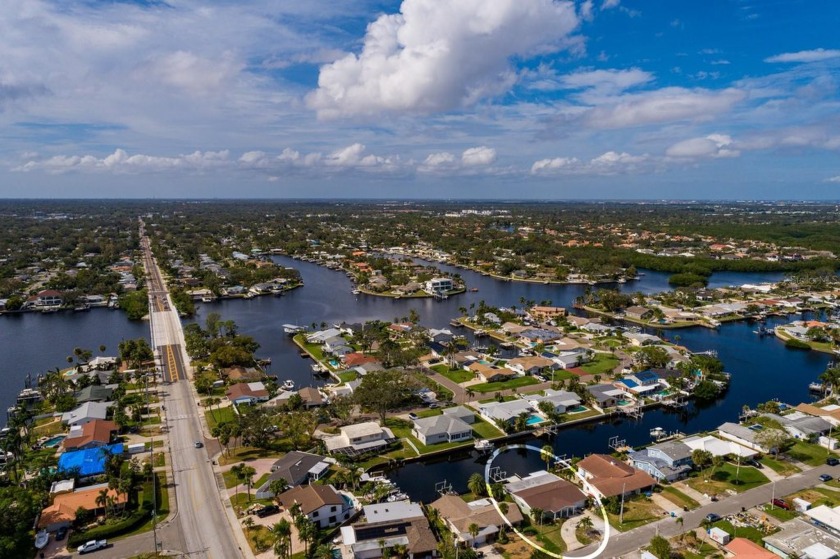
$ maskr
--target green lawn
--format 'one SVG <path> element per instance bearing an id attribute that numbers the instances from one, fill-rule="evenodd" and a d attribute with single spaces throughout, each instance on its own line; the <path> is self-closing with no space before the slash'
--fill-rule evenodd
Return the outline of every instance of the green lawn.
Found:
<path id="1" fill-rule="evenodd" d="M 232 406 L 228 406 L 222 408 L 206 409 L 205 416 L 208 427 L 211 431 L 218 424 L 226 422 L 231 422 L 235 420 L 235 413 Z"/>
<path id="2" fill-rule="evenodd" d="M 808 443 L 800 440 L 796 442 L 793 446 L 786 454 L 793 459 L 807 464 L 813 466 L 818 466 L 824 464 L 826 459 L 829 455 L 828 449 L 819 446 L 815 444 Z"/>
<path id="3" fill-rule="evenodd" d="M 561 535 L 562 521 L 554 523 L 546 523 L 538 526 L 532 523 L 531 528 L 536 529 L 535 539 L 542 544 L 543 547 L 549 551 L 560 554 L 566 551 L 566 545 Z"/>
<path id="4" fill-rule="evenodd" d="M 472 372 L 461 369 L 451 369 L 445 364 L 433 366 L 432 369 L 455 383 L 460 383 L 472 380 L 476 377 Z"/>
<path id="5" fill-rule="evenodd" d="M 736 529 L 729 521 L 721 520 L 713 524 L 714 527 L 717 527 L 725 531 L 734 537 L 743 537 L 763 546 L 763 538 L 767 536 L 770 532 L 766 533 L 752 527 L 745 527 L 741 526 Z"/>
<path id="6" fill-rule="evenodd" d="M 165 479 L 161 477 L 161 474 L 156 474 L 156 485 L 157 495 L 152 495 L 152 484 L 150 480 L 143 484 L 141 492 L 141 506 L 147 508 L 150 512 L 153 508 L 155 498 L 157 502 L 157 517 L 155 520 L 158 524 L 167 518 L 169 511 L 169 494 L 165 487 L 161 487 L 165 483 Z M 153 520 L 151 517 L 149 521 L 141 525 L 136 531 L 114 538 L 108 539 L 121 539 L 130 536 L 151 531 L 153 527 Z"/>
<path id="7" fill-rule="evenodd" d="M 790 520 L 798 516 L 796 512 L 784 509 L 777 507 L 770 507 L 769 505 L 764 507 L 764 513 L 777 519 L 783 522 Z"/>
<path id="8" fill-rule="evenodd" d="M 621 532 L 625 532 L 646 524 L 660 519 L 664 517 L 664 511 L 657 506 L 653 501 L 643 496 L 624 501 L 625 502 L 623 518 L 623 523 L 619 524 L 619 515 L 608 514 L 610 524 Z"/>
<path id="9" fill-rule="evenodd" d="M 530 376 L 525 376 L 523 377 L 517 377 L 507 381 L 477 384 L 469 387 L 476 393 L 487 393 L 504 390 L 518 388 L 535 384 L 539 382 L 534 378 Z"/>
<path id="10" fill-rule="evenodd" d="M 662 495 L 674 503 L 679 506 L 687 507 L 690 509 L 694 509 L 699 508 L 700 504 L 695 500 L 678 489 L 672 486 L 664 486 L 662 490 Z"/>
<path id="11" fill-rule="evenodd" d="M 593 361 L 580 366 L 581 369 L 590 374 L 596 374 L 603 375 L 611 373 L 619 364 L 621 362 L 611 354 L 596 353 Z"/>
<path id="12" fill-rule="evenodd" d="M 778 460 L 769 456 L 765 456 L 759 460 L 760 463 L 780 474 L 785 476 L 794 474 L 800 472 L 800 468 L 790 463 Z"/>
<path id="13" fill-rule="evenodd" d="M 338 373 L 338 376 L 341 381 L 345 383 L 353 381 L 358 378 L 358 373 L 355 371 L 346 371 L 344 372 Z"/>
<path id="14" fill-rule="evenodd" d="M 483 439 L 489 439 L 497 437 L 503 434 L 495 425 L 476 417 L 476 421 L 472 425 L 473 430 L 475 435 Z"/>
<path id="15" fill-rule="evenodd" d="M 739 482 L 735 483 L 737 466 L 728 462 L 712 473 L 711 468 L 694 474 L 687 482 L 689 486 L 701 493 L 712 495 L 724 493 L 727 489 L 732 489 L 739 493 L 749 490 L 769 482 L 765 475 L 755 468 L 742 466 L 737 474 Z"/>

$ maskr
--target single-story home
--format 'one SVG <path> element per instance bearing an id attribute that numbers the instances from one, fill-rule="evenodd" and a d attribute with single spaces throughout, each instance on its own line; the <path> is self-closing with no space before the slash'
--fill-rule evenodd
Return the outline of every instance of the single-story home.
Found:
<path id="1" fill-rule="evenodd" d="M 270 489 L 271 482 L 282 478 L 291 487 L 318 480 L 329 469 L 330 465 L 326 458 L 315 454 L 299 451 L 291 451 L 271 465 L 271 473 L 264 483 L 257 490 L 256 499 L 269 499 L 274 497 L 274 493 Z"/>
<path id="2" fill-rule="evenodd" d="M 584 478 L 584 488 L 590 493 L 595 494 L 602 498 L 625 495 L 632 495 L 653 487 L 658 482 L 649 474 L 635 468 L 610 456 L 601 454 L 591 454 L 577 464 L 579 472 Z"/>
<path id="3" fill-rule="evenodd" d="M 97 419 L 81 425 L 74 425 L 70 430 L 69 434 L 62 442 L 65 451 L 80 450 L 105 446 L 111 443 L 119 431 L 118 425 L 112 421 Z"/>
<path id="4" fill-rule="evenodd" d="M 423 445 L 428 445 L 446 442 L 462 442 L 473 438 L 472 426 L 456 416 L 443 414 L 414 420 L 414 426 L 412 429 L 412 435 L 418 439 Z"/>
<path id="5" fill-rule="evenodd" d="M 235 405 L 243 405 L 241 404 L 252 405 L 269 400 L 269 393 L 265 386 L 262 382 L 251 382 L 249 383 L 238 383 L 231 385 L 226 394 L 229 401 Z"/>
<path id="6" fill-rule="evenodd" d="M 445 495 L 439 499 L 431 503 L 430 507 L 436 509 L 440 517 L 455 536 L 461 541 L 471 546 L 484 544 L 495 539 L 504 522 L 489 499 L 483 499 L 467 502 L 455 495 Z M 523 517 L 518 507 L 509 507 L 506 516 L 509 521 L 515 526 L 522 522 Z M 473 523 L 478 527 L 479 531 L 474 537 L 468 529 Z"/>
<path id="7" fill-rule="evenodd" d="M 581 399 L 576 393 L 563 390 L 558 391 L 551 389 L 546 389 L 543 396 L 530 396 L 529 403 L 533 409 L 537 410 L 537 413 L 544 415 L 540 406 L 540 402 L 547 402 L 551 404 L 555 413 L 561 414 L 566 412 L 570 409 L 578 407 L 581 403 Z"/>
<path id="8" fill-rule="evenodd" d="M 354 455 L 381 450 L 396 439 L 392 431 L 386 427 L 381 427 L 377 422 L 365 422 L 341 427 L 340 434 L 324 438 L 325 445 L 329 453 L 336 453 Z"/>
<path id="9" fill-rule="evenodd" d="M 83 425 L 91 421 L 98 419 L 102 420 L 106 418 L 110 403 L 100 402 L 87 402 L 72 410 L 62 414 L 62 422 L 70 426 L 79 425 Z"/>
<path id="10" fill-rule="evenodd" d="M 505 402 L 488 402 L 478 404 L 478 410 L 481 416 L 494 424 L 498 420 L 506 422 L 513 422 L 520 414 L 525 413 L 531 414 L 534 411 L 529 402 L 523 399 L 517 399 Z"/>
<path id="11" fill-rule="evenodd" d="M 114 500 L 115 506 L 119 509 L 125 506 L 127 502 L 127 494 L 118 492 L 113 489 L 109 489 L 107 484 L 100 484 L 79 489 L 69 493 L 61 493 L 54 496 L 52 504 L 42 510 L 38 522 L 38 527 L 52 533 L 62 527 L 67 528 L 75 521 L 77 511 L 81 508 L 91 511 L 97 515 L 105 510 L 97 501 L 101 492 L 106 490 L 106 495 Z"/>
<path id="12" fill-rule="evenodd" d="M 511 359 L 505 363 L 505 367 L 514 371 L 521 376 L 528 375 L 535 375 L 547 371 L 558 368 L 558 365 L 551 359 L 540 356 L 530 356 L 526 357 L 519 357 Z"/>
<path id="13" fill-rule="evenodd" d="M 391 551 L 395 546 L 403 546 L 407 551 L 409 559 L 430 559 L 436 556 L 438 543 L 425 516 L 402 502 L 388 503 L 395 513 L 385 517 L 390 519 L 371 522 L 357 523 L 341 528 L 342 543 L 348 548 L 354 559 L 378 559 L 383 557 L 385 550 Z M 409 513 L 413 516 L 404 516 Z"/>
<path id="14" fill-rule="evenodd" d="M 533 509 L 541 509 L 544 515 L 553 519 L 569 517 L 581 511 L 585 506 L 587 497 L 576 485 L 553 474 L 543 471 L 536 471 L 523 478 L 519 478 L 506 484 L 505 488 L 519 507 L 529 515 Z"/>

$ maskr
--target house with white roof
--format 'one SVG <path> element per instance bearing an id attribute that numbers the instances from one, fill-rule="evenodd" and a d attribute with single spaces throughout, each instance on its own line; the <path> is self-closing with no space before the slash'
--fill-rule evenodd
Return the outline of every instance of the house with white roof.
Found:
<path id="1" fill-rule="evenodd" d="M 714 456 L 724 457 L 728 455 L 738 456 L 742 459 L 747 459 L 755 456 L 759 453 L 735 442 L 718 438 L 710 435 L 704 436 L 692 436 L 681 440 L 681 442 L 689 447 L 693 450 L 705 450 L 709 452 Z"/>
<path id="2" fill-rule="evenodd" d="M 89 422 L 97 419 L 104 420 L 107 416 L 108 409 L 112 403 L 110 402 L 94 402 L 90 401 L 83 404 L 75 409 L 62 414 L 62 422 L 70 426 L 81 426 Z"/>
<path id="3" fill-rule="evenodd" d="M 423 445 L 428 445 L 446 442 L 462 442 L 473 438 L 472 426 L 456 416 L 442 414 L 414 420 L 414 426 L 412 429 L 412 435 L 418 439 Z"/>
<path id="4" fill-rule="evenodd" d="M 561 414 L 567 412 L 567 410 L 578 407 L 581 403 L 581 399 L 576 393 L 563 390 L 546 389 L 543 396 L 533 396 L 529 399 L 529 403 L 540 415 L 544 415 L 540 406 L 540 402 L 547 402 L 551 404 L 555 413 Z"/>
<path id="5" fill-rule="evenodd" d="M 498 420 L 507 423 L 513 422 L 521 413 L 532 413 L 533 409 L 528 401 L 521 399 L 518 399 L 505 402 L 490 402 L 478 404 L 478 409 L 481 416 L 494 423 Z"/>
<path id="6" fill-rule="evenodd" d="M 381 450 L 396 439 L 393 433 L 389 428 L 380 426 L 377 422 L 366 422 L 357 424 L 345 426 L 340 429 L 340 434 L 324 438 L 325 445 L 329 453 L 355 455 Z"/>

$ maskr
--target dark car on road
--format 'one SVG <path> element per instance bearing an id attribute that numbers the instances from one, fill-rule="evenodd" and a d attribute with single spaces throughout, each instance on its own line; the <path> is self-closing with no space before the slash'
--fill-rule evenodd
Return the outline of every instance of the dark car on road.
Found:
<path id="1" fill-rule="evenodd" d="M 827 474 L 823 474 L 819 476 L 819 479 L 823 482 L 827 482 L 832 480 L 833 478 L 831 475 Z"/>
<path id="2" fill-rule="evenodd" d="M 279 507 L 275 505 L 268 505 L 258 510 L 255 513 L 258 517 L 263 518 L 275 514 L 279 513 Z"/>
<path id="3" fill-rule="evenodd" d="M 717 514 L 713 513 L 710 513 L 706 515 L 705 519 L 708 521 L 713 523 L 718 521 L 721 520 L 721 516 Z"/>
<path id="4" fill-rule="evenodd" d="M 837 466 L 840 462 L 837 458 L 833 457 L 830 457 L 826 459 L 826 464 L 830 465 L 831 466 Z"/>

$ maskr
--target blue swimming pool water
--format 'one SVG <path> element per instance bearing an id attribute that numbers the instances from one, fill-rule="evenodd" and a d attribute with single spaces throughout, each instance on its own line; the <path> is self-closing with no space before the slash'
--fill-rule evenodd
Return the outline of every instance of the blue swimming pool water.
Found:
<path id="1" fill-rule="evenodd" d="M 530 425 L 528 426 L 539 424 L 545 421 L 545 419 L 540 416 L 535 414 L 531 414 L 526 421 L 526 425 Z"/>
<path id="2" fill-rule="evenodd" d="M 65 437 L 65 435 L 61 435 L 52 438 L 46 441 L 42 446 L 48 448 L 52 448 L 58 446 Z"/>

